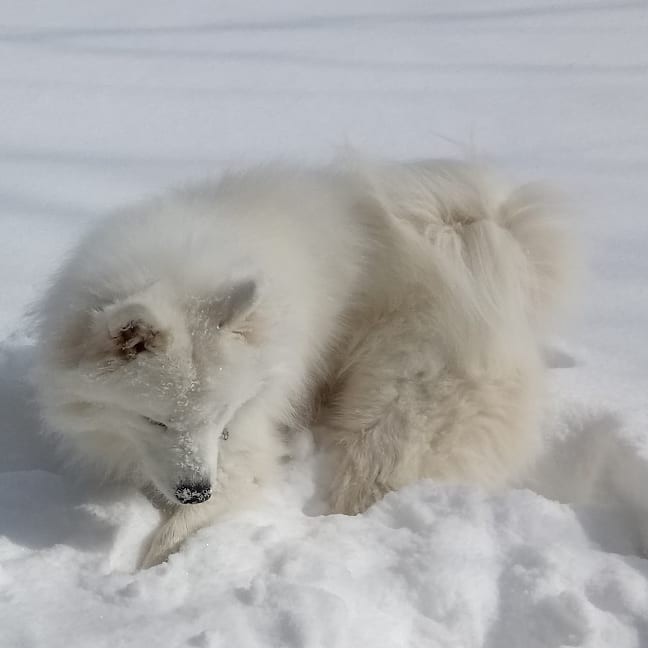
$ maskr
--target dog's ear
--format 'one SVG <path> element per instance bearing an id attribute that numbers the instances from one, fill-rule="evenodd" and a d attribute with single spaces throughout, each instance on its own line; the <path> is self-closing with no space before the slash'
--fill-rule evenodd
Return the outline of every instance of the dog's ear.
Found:
<path id="1" fill-rule="evenodd" d="M 234 325 L 242 321 L 252 312 L 258 301 L 258 290 L 256 282 L 252 279 L 247 279 L 231 285 L 222 292 L 212 301 L 208 304 L 208 313 L 211 320 L 215 323 L 217 328 L 222 328 Z"/>
<path id="2" fill-rule="evenodd" d="M 103 311 L 112 349 L 125 358 L 132 359 L 141 353 L 146 352 L 164 351 L 168 342 L 168 336 L 153 313 L 146 305 L 134 301 L 121 304 L 114 304 Z"/>

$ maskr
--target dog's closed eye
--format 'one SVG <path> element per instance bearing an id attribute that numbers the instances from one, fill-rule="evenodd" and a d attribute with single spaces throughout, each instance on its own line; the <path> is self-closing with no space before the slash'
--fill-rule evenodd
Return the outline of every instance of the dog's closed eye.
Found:
<path id="1" fill-rule="evenodd" d="M 168 427 L 165 423 L 157 421 L 148 417 L 143 417 L 148 423 L 155 426 L 160 428 L 161 429 L 166 430 L 169 428 Z"/>

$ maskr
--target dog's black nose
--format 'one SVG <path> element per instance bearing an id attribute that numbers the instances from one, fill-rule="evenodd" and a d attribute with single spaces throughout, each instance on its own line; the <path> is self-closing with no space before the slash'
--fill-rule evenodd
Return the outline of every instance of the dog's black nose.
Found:
<path id="1" fill-rule="evenodd" d="M 211 497 L 211 484 L 208 482 L 189 482 L 179 484 L 175 491 L 177 500 L 183 504 L 203 503 Z"/>

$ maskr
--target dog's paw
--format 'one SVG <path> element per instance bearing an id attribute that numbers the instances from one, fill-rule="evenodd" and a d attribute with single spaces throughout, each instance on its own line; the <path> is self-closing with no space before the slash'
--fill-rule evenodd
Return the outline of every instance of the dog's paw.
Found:
<path id="1" fill-rule="evenodd" d="M 364 512 L 371 506 L 383 497 L 389 489 L 378 484 L 364 483 L 356 478 L 353 480 L 345 480 L 344 478 L 336 482 L 336 484 L 331 490 L 329 497 L 329 501 L 330 513 L 354 516 Z"/>
<path id="2" fill-rule="evenodd" d="M 165 562 L 171 554 L 176 552 L 188 535 L 186 525 L 180 524 L 178 519 L 174 516 L 162 525 L 154 534 L 143 554 L 139 564 L 139 569 L 146 569 Z"/>
<path id="3" fill-rule="evenodd" d="M 143 552 L 139 565 L 142 570 L 166 561 L 170 555 L 177 551 L 188 536 L 214 521 L 222 512 L 228 509 L 227 501 L 215 502 L 209 501 L 201 504 L 194 504 L 178 507 L 174 510 L 170 516 L 153 535 L 148 545 Z"/>

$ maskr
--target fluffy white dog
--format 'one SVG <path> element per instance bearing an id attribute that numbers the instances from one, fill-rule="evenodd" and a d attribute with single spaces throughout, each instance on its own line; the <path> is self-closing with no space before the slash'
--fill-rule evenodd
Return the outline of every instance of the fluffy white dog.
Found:
<path id="1" fill-rule="evenodd" d="M 533 187 L 510 188 L 484 170 L 459 162 L 435 161 L 400 164 L 344 163 L 315 170 L 274 164 L 197 186 L 114 215 L 89 233 L 61 269 L 40 306 L 37 384 L 45 418 L 84 466 L 111 477 L 131 480 L 165 501 L 168 517 L 142 555 L 144 567 L 163 561 L 189 534 L 224 512 L 244 506 L 261 486 L 274 478 L 285 450 L 279 430 L 314 428 L 318 442 L 334 456 L 330 487 L 331 511 L 353 514 L 364 510 L 385 493 L 422 477 L 498 487 L 516 476 L 535 454 L 543 368 L 539 340 L 548 319 L 565 298 L 573 252 L 549 201 Z"/>

